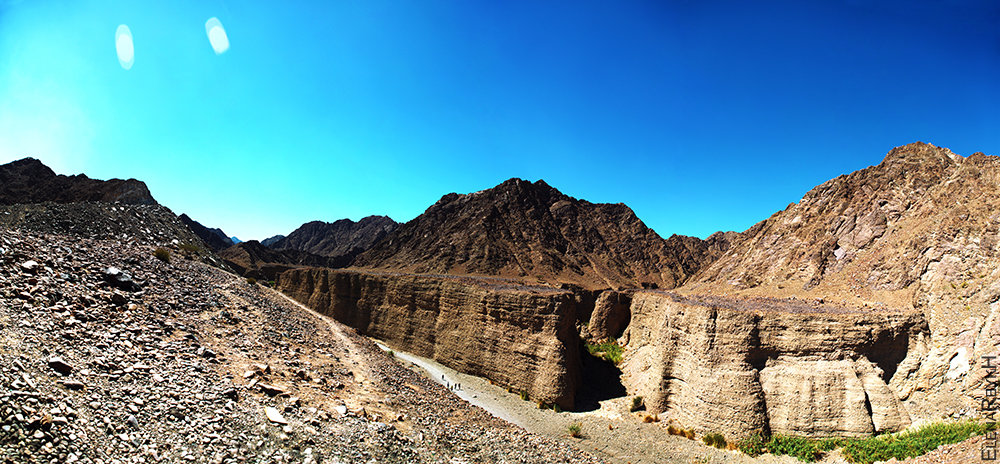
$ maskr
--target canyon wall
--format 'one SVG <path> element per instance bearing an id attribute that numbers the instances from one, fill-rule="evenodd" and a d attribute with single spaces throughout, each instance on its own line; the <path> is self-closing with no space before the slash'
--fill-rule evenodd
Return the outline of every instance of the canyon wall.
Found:
<path id="1" fill-rule="evenodd" d="M 686 297 L 670 293 L 642 291 L 633 295 L 630 325 L 623 336 L 628 345 L 622 367 L 624 383 L 630 393 L 644 395 L 647 407 L 699 432 L 717 431 L 739 438 L 755 430 L 769 430 L 774 433 L 814 436 L 862 436 L 900 430 L 910 424 L 910 418 L 902 402 L 909 380 L 926 352 L 927 324 L 919 312 L 859 311 L 771 299 L 730 300 L 719 297 Z"/>
<path id="2" fill-rule="evenodd" d="M 357 329 L 364 334 L 385 341 L 389 346 L 435 360 L 458 371 L 487 378 L 501 385 L 525 392 L 534 400 L 557 404 L 568 409 L 573 407 L 575 393 L 580 383 L 580 344 L 575 328 L 576 311 L 573 292 L 548 288 L 515 286 L 504 280 L 387 273 L 372 273 L 314 268 L 289 270 L 279 275 L 277 285 L 279 290 L 315 310 Z"/>

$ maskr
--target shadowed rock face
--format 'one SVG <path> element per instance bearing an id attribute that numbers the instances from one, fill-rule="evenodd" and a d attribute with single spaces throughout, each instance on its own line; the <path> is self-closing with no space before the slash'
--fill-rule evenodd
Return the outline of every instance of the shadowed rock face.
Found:
<path id="1" fill-rule="evenodd" d="M 281 291 L 308 306 L 364 333 L 387 342 L 390 346 L 430 358 L 462 372 L 487 378 L 507 387 L 525 391 L 534 400 L 557 404 L 568 409 L 574 406 L 575 393 L 580 383 L 580 365 L 579 342 L 575 330 L 575 311 L 572 293 L 555 289 L 514 286 L 507 281 L 437 276 L 393 274 L 377 274 L 325 269 L 294 269 L 280 274 L 277 285 Z"/>
<path id="2" fill-rule="evenodd" d="M 493 188 L 470 194 L 449 194 L 355 259 L 353 266 L 421 273 L 499 276 L 530 279 L 550 283 L 569 283 L 592 289 L 655 286 L 661 288 L 676 287 L 727 247 L 734 234 L 717 234 L 704 241 L 693 237 L 673 236 L 665 240 L 636 217 L 633 211 L 623 204 L 596 204 L 570 197 L 540 181 L 532 183 L 519 179 L 511 179 Z"/>
<path id="3" fill-rule="evenodd" d="M 133 179 L 124 180 L 114 179 L 103 181 L 89 178 L 83 174 L 70 176 L 58 175 L 38 160 L 30 157 L 0 166 L 0 204 L 25 204 L 47 202 L 65 203 L 93 201 L 142 205 L 157 205 L 144 182 Z"/>
<path id="4" fill-rule="evenodd" d="M 631 322 L 624 337 L 629 341 L 623 366 L 624 383 L 631 393 L 643 395 L 650 410 L 665 412 L 684 426 L 703 432 L 720 431 L 729 436 L 742 437 L 757 429 L 776 433 L 816 436 L 861 436 L 901 430 L 911 421 L 899 397 L 900 387 L 916 369 L 926 349 L 927 324 L 919 312 L 858 312 L 842 308 L 816 307 L 769 299 L 732 300 L 715 297 L 697 299 L 657 292 L 637 292 L 631 306 Z"/>
<path id="5" fill-rule="evenodd" d="M 214 251 L 218 251 L 234 245 L 233 240 L 224 233 L 221 229 L 215 228 L 209 228 L 192 219 L 185 214 L 179 216 L 180 221 L 186 225 Z"/>
<path id="6" fill-rule="evenodd" d="M 330 223 L 315 221 L 304 224 L 287 236 L 266 245 L 279 250 L 288 249 L 302 251 L 317 255 L 337 258 L 345 262 L 350 262 L 355 256 L 371 247 L 397 228 L 399 224 L 387 216 L 368 216 L 356 222 L 348 219 L 343 219 Z"/>
<path id="7" fill-rule="evenodd" d="M 336 258 L 325 257 L 297 250 L 275 250 L 265 246 L 256 240 L 251 240 L 234 245 L 219 252 L 219 256 L 240 275 L 250 278 L 266 280 L 275 280 L 278 274 L 289 269 L 301 267 L 342 267 L 346 263 Z"/>

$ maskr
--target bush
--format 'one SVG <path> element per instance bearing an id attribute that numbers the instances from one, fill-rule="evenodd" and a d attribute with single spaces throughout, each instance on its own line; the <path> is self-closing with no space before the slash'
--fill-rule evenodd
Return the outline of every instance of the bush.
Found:
<path id="1" fill-rule="evenodd" d="M 582 428 L 579 423 L 569 424 L 568 430 L 571 437 L 578 438 L 582 438 Z"/>
<path id="2" fill-rule="evenodd" d="M 668 434 L 673 435 L 679 435 L 683 436 L 683 430 L 679 428 L 672 425 L 668 425 L 667 430 Z"/>
<path id="3" fill-rule="evenodd" d="M 755 431 L 747 438 L 738 442 L 737 446 L 740 451 L 749 456 L 754 457 L 759 456 L 765 452 L 766 435 L 761 431 Z"/>
<path id="4" fill-rule="evenodd" d="M 154 250 L 154 257 L 168 264 L 170 260 L 170 254 L 168 250 L 161 247 L 159 247 Z"/>
<path id="5" fill-rule="evenodd" d="M 821 452 L 814 441 L 807 438 L 789 436 L 775 435 L 767 442 L 766 447 L 769 452 L 776 455 L 788 455 L 805 462 L 813 462 L 819 459 Z"/>
<path id="6" fill-rule="evenodd" d="M 842 453 L 849 462 L 856 463 L 870 464 L 876 461 L 884 461 L 894 458 L 899 460 L 922 455 L 944 444 L 956 443 L 967 439 L 974 435 L 982 434 L 992 429 L 992 425 L 967 421 L 963 422 L 930 424 L 913 431 L 892 435 L 884 435 L 870 438 L 849 440 L 843 445 Z"/>
<path id="7" fill-rule="evenodd" d="M 722 449 L 726 448 L 728 444 L 723 435 L 718 433 L 711 432 L 705 435 L 702 440 L 706 445 L 716 447 L 714 448 Z"/>
<path id="8" fill-rule="evenodd" d="M 600 353 L 602 358 L 615 364 L 622 362 L 623 350 L 615 339 L 608 339 L 595 344 L 587 343 L 585 346 L 590 354 L 596 356 Z"/>
<path id="9" fill-rule="evenodd" d="M 246 280 L 248 284 L 252 285 L 256 285 L 257 284 L 257 280 L 255 278 L 249 277 Z"/>
<path id="10" fill-rule="evenodd" d="M 632 398 L 632 403 L 630 408 L 630 412 L 635 412 L 644 409 L 644 404 L 642 396 L 637 396 Z"/>
<path id="11" fill-rule="evenodd" d="M 528 391 L 522 390 L 519 393 L 521 399 L 525 401 L 527 401 L 529 400 L 529 396 L 527 392 Z"/>
<path id="12" fill-rule="evenodd" d="M 562 411 L 561 407 L 557 404 L 553 404 L 552 409 L 553 411 L 557 413 L 561 413 Z"/>
<path id="13" fill-rule="evenodd" d="M 181 249 L 190 253 L 198 253 L 202 251 L 203 250 L 199 246 L 187 243 L 182 243 L 177 246 Z"/>

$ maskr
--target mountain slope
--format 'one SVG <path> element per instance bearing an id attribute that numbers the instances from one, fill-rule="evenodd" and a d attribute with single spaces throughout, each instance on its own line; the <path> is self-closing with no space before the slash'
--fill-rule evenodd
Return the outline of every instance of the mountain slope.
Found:
<path id="1" fill-rule="evenodd" d="M 134 179 L 123 180 L 115 179 L 104 181 L 91 179 L 82 174 L 70 176 L 58 175 L 38 160 L 30 157 L 0 166 L 0 204 L 25 204 L 49 201 L 58 203 L 81 202 L 85 201 L 118 202 L 128 204 L 151 205 L 157 204 L 151 195 L 145 183 Z"/>
<path id="2" fill-rule="evenodd" d="M 974 368 L 980 355 L 996 353 L 1000 337 L 1000 253 L 1000 158 L 976 153 L 967 158 L 923 142 L 893 148 L 880 164 L 828 181 L 807 193 L 801 200 L 745 231 L 722 257 L 702 270 L 683 290 L 690 293 L 739 294 L 833 300 L 857 306 L 913 308 L 923 311 L 932 332 L 922 364 L 903 374 L 899 394 L 902 399 L 927 395 L 926 401 L 916 401 L 922 407 L 953 410 L 969 406 L 961 400 L 982 381 L 983 370 Z"/>
<path id="3" fill-rule="evenodd" d="M 519 179 L 511 179 L 491 189 L 463 195 L 453 193 L 446 195 L 415 219 L 401 226 L 397 230 L 355 259 L 353 266 L 424 273 L 490 275 L 533 279 L 553 283 L 570 283 L 592 288 L 652 286 L 671 288 L 681 283 L 718 252 L 727 248 L 732 234 L 715 234 L 708 241 L 678 235 L 665 240 L 640 221 L 625 204 L 596 204 L 566 196 L 542 181 L 533 183 Z"/>
<path id="4" fill-rule="evenodd" d="M 180 214 L 179 219 L 186 225 L 214 251 L 219 251 L 234 245 L 233 240 L 229 237 L 219 228 L 209 228 L 194 220 L 185 214 Z"/>
<path id="5" fill-rule="evenodd" d="M 393 231 L 400 225 L 387 216 L 368 216 L 356 222 L 349 219 L 343 219 L 330 223 L 315 221 L 304 224 L 287 236 L 271 244 L 272 248 L 279 250 L 297 250 L 323 256 L 340 258 L 349 261 L 358 254 L 366 250 Z"/>

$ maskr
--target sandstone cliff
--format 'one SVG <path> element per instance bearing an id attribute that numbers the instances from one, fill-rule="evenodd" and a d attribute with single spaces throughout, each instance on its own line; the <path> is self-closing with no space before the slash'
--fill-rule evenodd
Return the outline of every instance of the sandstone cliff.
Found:
<path id="1" fill-rule="evenodd" d="M 700 432 L 720 431 L 731 437 L 743 437 L 755 430 L 768 430 L 774 433 L 816 436 L 861 436 L 900 430 L 911 423 L 904 403 L 906 386 L 927 350 L 927 327 L 920 312 L 860 311 L 823 305 L 814 307 L 797 302 L 762 298 L 741 300 L 714 297 L 687 297 L 670 293 L 640 291 L 633 296 L 629 326 L 624 336 L 628 347 L 622 367 L 624 384 L 631 393 L 645 396 L 647 407 Z"/>
<path id="2" fill-rule="evenodd" d="M 683 282 L 703 265 L 728 248 L 732 234 L 716 234 L 706 241 L 691 237 L 673 236 L 665 240 L 650 229 L 624 204 L 596 204 L 566 196 L 542 181 L 533 183 L 518 179 L 511 179 L 491 189 L 465 195 L 447 194 L 415 219 L 403 225 L 372 248 L 357 257 L 353 266 L 421 273 L 503 276 L 550 283 L 572 283 L 588 288 L 622 288 L 648 286 L 671 289 Z"/>
<path id="3" fill-rule="evenodd" d="M 484 377 L 511 388 L 524 391 L 534 400 L 558 404 L 565 408 L 573 408 L 575 392 L 580 383 L 579 341 L 575 329 L 575 311 L 572 293 L 548 288 L 516 286 L 500 279 L 477 279 L 442 276 L 367 273 L 325 269 L 294 269 L 280 274 L 277 285 L 281 291 L 308 306 L 357 329 L 364 334 L 383 340 L 390 346 L 436 360 L 459 371 Z"/>
<path id="4" fill-rule="evenodd" d="M 807 193 L 801 200 L 742 233 L 722 257 L 702 270 L 681 290 L 686 293 L 709 293 L 833 299 L 868 308 L 895 307 L 912 308 L 924 313 L 931 333 L 932 346 L 907 390 L 912 390 L 910 410 L 926 418 L 974 408 L 972 395 L 981 385 L 985 371 L 976 367 L 981 355 L 995 355 L 1000 344 L 1000 245 L 1000 158 L 976 153 L 967 158 L 923 142 L 893 148 L 880 164 L 830 180 Z"/>

